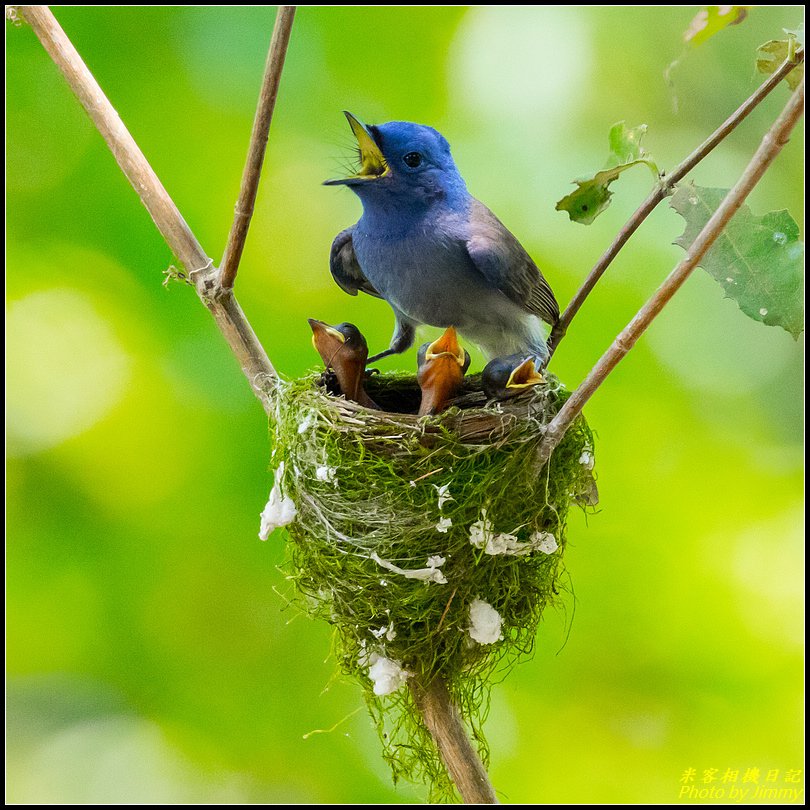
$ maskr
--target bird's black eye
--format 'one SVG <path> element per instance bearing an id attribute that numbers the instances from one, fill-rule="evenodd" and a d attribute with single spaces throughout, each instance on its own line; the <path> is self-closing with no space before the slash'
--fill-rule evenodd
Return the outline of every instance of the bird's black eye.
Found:
<path id="1" fill-rule="evenodd" d="M 421 153 L 415 152 L 410 152 L 403 156 L 403 160 L 407 166 L 411 168 L 415 168 L 421 165 L 423 159 Z"/>

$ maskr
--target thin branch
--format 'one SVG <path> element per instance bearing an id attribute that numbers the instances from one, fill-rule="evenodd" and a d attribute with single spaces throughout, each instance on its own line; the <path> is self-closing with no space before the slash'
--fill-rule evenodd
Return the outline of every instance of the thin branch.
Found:
<path id="1" fill-rule="evenodd" d="M 119 166 L 142 201 L 169 247 L 185 268 L 201 299 L 214 317 L 219 328 L 239 362 L 254 392 L 266 410 L 270 410 L 270 395 L 267 381 L 277 376 L 272 364 L 232 293 L 214 298 L 212 292 L 216 285 L 216 268 L 197 240 L 147 160 L 89 70 L 47 6 L 20 6 L 19 11 L 34 31 L 108 145 Z"/>
<path id="2" fill-rule="evenodd" d="M 538 460 L 541 465 L 546 463 L 570 425 L 581 412 L 585 404 L 619 362 L 630 350 L 650 324 L 690 275 L 785 145 L 804 108 L 804 78 L 767 134 L 738 181 L 700 232 L 682 260 L 616 339 L 549 424 L 542 444 L 538 452 Z"/>
<path id="3" fill-rule="evenodd" d="M 612 261 L 645 219 L 668 195 L 674 185 L 682 179 L 739 125 L 780 83 L 794 68 L 804 60 L 804 49 L 799 49 L 792 59 L 788 59 L 711 135 L 674 169 L 662 178 L 619 232 L 611 244 L 592 269 L 552 330 L 548 340 L 549 353 L 553 354 L 582 305 Z"/>
<path id="4" fill-rule="evenodd" d="M 471 743 L 444 682 L 441 678 L 435 676 L 429 684 L 417 683 L 414 678 L 409 681 L 411 690 L 426 727 L 432 735 L 445 765 L 464 802 L 470 804 L 497 804 L 498 800 L 481 761 Z"/>
<path id="5" fill-rule="evenodd" d="M 295 13 L 296 6 L 279 6 L 266 62 L 261 92 L 254 119 L 247 158 L 243 173 L 239 195 L 235 210 L 235 215 L 220 266 L 219 286 L 227 291 L 233 287 L 254 209 L 269 132 Z"/>

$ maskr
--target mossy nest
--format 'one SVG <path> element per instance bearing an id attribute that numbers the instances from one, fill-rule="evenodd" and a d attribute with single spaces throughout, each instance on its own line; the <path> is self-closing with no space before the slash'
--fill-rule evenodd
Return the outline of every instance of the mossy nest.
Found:
<path id="1" fill-rule="evenodd" d="M 481 732 L 492 676 L 531 652 L 542 611 L 561 591 L 568 507 L 594 503 L 593 436 L 583 418 L 577 420 L 542 470 L 535 459 L 545 427 L 569 394 L 551 375 L 527 395 L 505 403 L 486 403 L 477 376 L 469 377 L 453 406 L 439 416 L 416 417 L 420 391 L 413 376 L 383 375 L 369 377 L 366 390 L 385 411 L 371 411 L 330 393 L 322 375 L 313 375 L 277 385 L 273 460 L 280 496 L 295 503 L 295 518 L 289 525 L 289 574 L 313 611 L 335 627 L 335 654 L 342 670 L 360 680 L 394 777 L 422 778 L 431 786 L 431 799 L 450 798 L 453 790 L 429 734 L 421 724 L 408 683 L 411 677 L 422 683 L 441 675 L 469 726 L 485 762 L 488 748 Z"/>

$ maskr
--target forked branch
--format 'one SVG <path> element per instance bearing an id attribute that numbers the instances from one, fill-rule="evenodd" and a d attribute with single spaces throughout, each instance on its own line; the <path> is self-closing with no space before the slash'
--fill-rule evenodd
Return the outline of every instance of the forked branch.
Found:
<path id="1" fill-rule="evenodd" d="M 584 302 L 606 270 L 633 234 L 652 211 L 668 196 L 675 184 L 681 180 L 719 144 L 768 96 L 797 65 L 804 61 L 804 50 L 799 48 L 793 56 L 785 61 L 735 112 L 686 158 L 671 171 L 663 177 L 622 228 L 608 248 L 596 263 L 552 330 L 548 342 L 549 351 L 552 355 Z"/>
<path id="2" fill-rule="evenodd" d="M 204 304 L 214 316 L 220 330 L 242 366 L 254 392 L 269 413 L 271 406 L 271 390 L 267 382 L 276 376 L 275 370 L 233 295 L 232 288 L 254 207 L 272 114 L 296 7 L 279 7 L 234 220 L 223 259 L 221 275 L 196 239 L 150 165 L 92 75 L 48 8 L 39 6 L 22 6 L 19 11 L 33 29 L 105 140 L 125 175 L 141 199 L 167 243 L 186 270 Z M 426 726 L 434 738 L 451 775 L 466 803 L 494 803 L 494 792 L 481 762 L 469 741 L 463 723 L 443 684 L 437 680 L 428 687 L 419 690 L 416 699 Z"/>
<path id="3" fill-rule="evenodd" d="M 718 237 L 787 142 L 804 109 L 804 79 L 792 94 L 787 104 L 773 125 L 764 137 L 759 147 L 741 176 L 696 238 L 683 259 L 620 334 L 549 424 L 537 459 L 541 465 L 546 463 L 568 428 L 581 412 L 585 404 L 686 280 Z"/>

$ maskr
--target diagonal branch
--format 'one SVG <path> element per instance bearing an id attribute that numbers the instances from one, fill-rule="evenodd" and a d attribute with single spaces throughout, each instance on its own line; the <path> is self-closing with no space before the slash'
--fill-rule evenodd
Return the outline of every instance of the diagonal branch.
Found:
<path id="1" fill-rule="evenodd" d="M 279 6 L 266 63 L 262 87 L 253 125 L 247 159 L 243 174 L 234 218 L 220 267 L 219 286 L 225 290 L 233 288 L 253 212 L 273 114 L 296 8 L 295 6 Z"/>
<path id="2" fill-rule="evenodd" d="M 569 304 L 552 330 L 548 340 L 549 352 L 553 354 L 582 305 L 608 267 L 626 243 L 646 218 L 669 194 L 673 186 L 682 179 L 739 125 L 781 82 L 797 65 L 804 61 L 804 50 L 800 49 L 788 59 L 713 133 L 676 167 L 662 178 L 623 227 L 593 268 Z"/>
<path id="3" fill-rule="evenodd" d="M 804 79 L 801 83 L 773 125 L 767 133 L 742 175 L 693 242 L 686 255 L 613 343 L 549 424 L 542 444 L 538 452 L 538 460 L 541 465 L 546 463 L 568 428 L 581 412 L 585 404 L 613 369 L 630 350 L 639 338 L 690 275 L 785 145 L 804 108 Z"/>
<path id="4" fill-rule="evenodd" d="M 277 376 L 272 364 L 232 293 L 215 297 L 211 294 L 216 286 L 216 269 L 185 221 L 156 174 L 89 70 L 47 6 L 21 6 L 18 10 L 34 31 L 106 142 L 122 171 L 141 199 L 167 244 L 185 268 L 201 299 L 213 316 L 220 330 L 240 364 L 254 392 L 267 411 L 270 407 L 270 396 L 267 381 Z"/>

